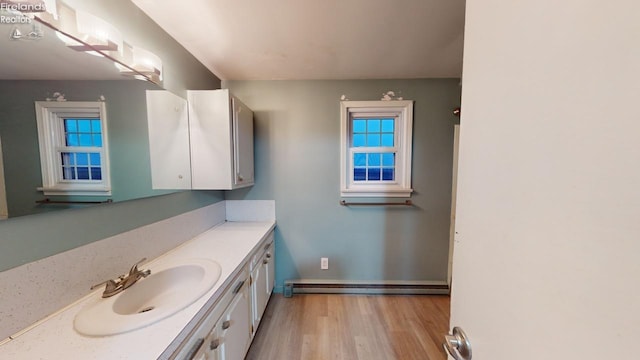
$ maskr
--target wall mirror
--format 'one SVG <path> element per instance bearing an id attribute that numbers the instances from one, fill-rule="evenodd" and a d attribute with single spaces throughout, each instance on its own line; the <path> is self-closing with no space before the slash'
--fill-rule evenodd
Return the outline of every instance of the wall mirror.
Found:
<path id="1" fill-rule="evenodd" d="M 114 65 L 114 60 L 70 48 L 56 35 L 56 31 L 36 20 L 30 23 L 0 24 L 0 46 L 4 55 L 0 58 L 0 166 L 0 217 L 14 217 L 63 209 L 83 207 L 92 202 L 120 201 L 165 194 L 173 191 L 152 190 L 147 127 L 145 94 L 147 90 L 157 90 L 162 88 L 153 82 L 140 80 L 125 74 Z M 42 178 L 34 101 L 64 101 L 103 101 L 106 106 L 106 115 L 108 123 L 112 194 L 107 197 L 85 197 L 45 196 L 38 188 L 42 186 Z"/>

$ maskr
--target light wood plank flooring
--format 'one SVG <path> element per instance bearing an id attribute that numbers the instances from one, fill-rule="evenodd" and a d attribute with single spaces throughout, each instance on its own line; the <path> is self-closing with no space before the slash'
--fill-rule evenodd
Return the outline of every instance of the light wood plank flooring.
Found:
<path id="1" fill-rule="evenodd" d="M 448 332 L 449 316 L 449 297 L 440 295 L 408 296 L 337 295 L 327 294 L 297 294 L 290 298 L 285 298 L 280 294 L 273 294 L 253 343 L 245 359 L 254 360 L 323 360 L 327 359 L 364 360 L 406 360 L 410 359 L 423 360 L 443 360 L 447 358 L 441 346 L 444 335 Z"/>

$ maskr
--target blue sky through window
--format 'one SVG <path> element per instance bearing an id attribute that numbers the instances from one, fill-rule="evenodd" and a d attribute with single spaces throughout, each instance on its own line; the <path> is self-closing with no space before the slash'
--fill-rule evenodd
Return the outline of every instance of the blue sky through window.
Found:
<path id="1" fill-rule="evenodd" d="M 357 118 L 352 120 L 352 133 L 351 135 L 352 147 L 356 148 L 361 147 L 369 147 L 392 148 L 395 146 L 395 135 L 396 127 L 394 118 Z M 353 181 L 391 181 L 395 180 L 395 152 L 359 152 L 353 154 Z"/>
<path id="2" fill-rule="evenodd" d="M 102 147 L 102 134 L 101 123 L 99 119 L 81 119 L 69 118 L 64 120 L 65 140 L 66 146 Z"/>

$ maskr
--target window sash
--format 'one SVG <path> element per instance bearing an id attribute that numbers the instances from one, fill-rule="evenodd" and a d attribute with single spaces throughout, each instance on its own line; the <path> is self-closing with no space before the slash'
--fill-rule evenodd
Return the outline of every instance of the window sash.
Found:
<path id="1" fill-rule="evenodd" d="M 40 190 L 46 195 L 90 195 L 111 196 L 108 150 L 108 133 L 105 107 L 103 102 L 43 102 L 37 101 L 36 106 L 43 179 L 43 186 Z M 66 146 L 65 119 L 85 119 L 100 120 L 101 146 Z M 62 158 L 64 152 L 75 154 L 86 153 L 90 158 L 92 153 L 99 154 L 99 165 L 68 164 L 64 166 Z M 64 179 L 64 173 L 72 168 L 76 176 L 80 170 L 82 175 L 88 174 L 89 179 Z M 94 175 L 100 179 L 91 179 Z"/>
<path id="2" fill-rule="evenodd" d="M 106 180 L 105 177 L 105 154 L 101 147 L 61 147 L 56 150 L 57 156 L 57 166 L 56 177 L 59 183 L 76 184 L 81 184 L 104 185 Z M 65 179 L 64 176 L 65 168 L 87 168 L 90 174 L 93 168 L 100 168 L 101 179 Z M 62 153 L 79 154 L 99 154 L 100 160 L 100 165 L 93 164 L 89 155 L 88 164 L 76 164 L 78 163 L 67 165 L 63 164 L 62 157 Z"/>
<path id="3" fill-rule="evenodd" d="M 397 167 L 399 154 L 397 147 L 353 147 L 349 149 L 349 179 L 350 185 L 367 185 L 365 184 L 391 185 L 398 184 Z M 374 169 L 393 169 L 394 173 L 394 180 L 383 180 L 381 175 L 381 180 L 355 180 L 354 177 L 355 168 Z M 366 154 L 365 156 L 372 154 L 394 154 L 394 164 L 391 166 L 385 166 L 383 160 L 381 159 L 380 165 L 369 166 L 368 160 L 366 166 L 355 166 L 354 161 L 355 154 Z"/>
<path id="4" fill-rule="evenodd" d="M 412 115 L 413 101 L 341 101 L 341 196 L 380 197 L 409 197 L 412 191 L 411 186 L 411 145 Z M 354 120 L 370 120 L 373 119 L 394 119 L 393 138 L 393 146 L 354 146 Z M 366 161 L 364 166 L 355 166 L 354 155 L 359 153 L 372 154 L 394 154 L 394 165 L 387 167 L 382 164 L 371 166 Z M 355 168 L 365 169 L 365 180 L 355 180 Z M 368 178 L 370 169 L 380 169 L 379 180 L 372 180 Z M 393 180 L 384 180 L 383 168 L 393 169 Z M 358 130 L 357 134 L 368 134 L 368 126 L 364 132 Z M 383 130 L 382 125 L 378 134 L 391 133 Z M 374 177 L 378 177 L 377 172 Z"/>

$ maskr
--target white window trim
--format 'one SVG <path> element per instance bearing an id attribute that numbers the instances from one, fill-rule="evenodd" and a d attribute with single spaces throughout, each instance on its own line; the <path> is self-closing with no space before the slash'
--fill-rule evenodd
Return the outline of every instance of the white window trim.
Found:
<path id="1" fill-rule="evenodd" d="M 70 195 L 93 196 L 111 196 L 110 170 L 106 108 L 104 102 L 59 102 L 37 101 L 35 103 L 43 183 L 42 187 L 37 190 L 43 191 L 44 195 Z M 102 134 L 102 146 L 100 150 L 102 166 L 102 181 L 98 182 L 94 181 L 84 183 L 80 181 L 63 181 L 58 144 L 63 143 L 64 130 L 61 119 L 65 117 L 97 117 L 101 118 Z M 95 148 L 91 147 L 91 151 L 95 151 Z"/>
<path id="2" fill-rule="evenodd" d="M 413 190 L 411 186 L 413 109 L 413 101 L 407 100 L 400 101 L 341 101 L 341 172 L 341 197 L 410 197 Z M 396 181 L 392 182 L 383 181 L 362 183 L 353 181 L 353 155 L 354 149 L 350 147 L 351 124 L 350 120 L 354 114 L 364 114 L 374 116 L 385 116 L 398 118 L 394 144 L 397 149 L 396 156 Z M 377 148 L 360 147 L 356 150 L 364 152 L 371 151 L 384 152 Z"/>

